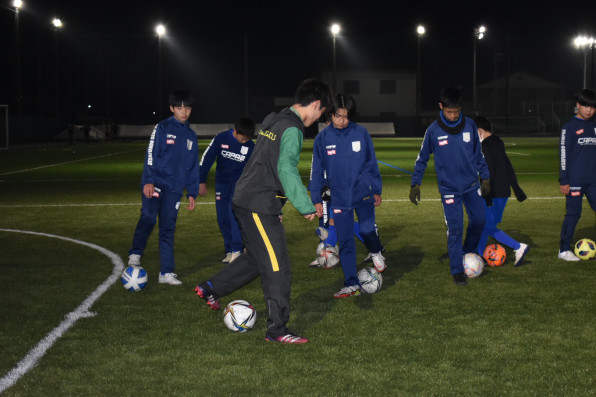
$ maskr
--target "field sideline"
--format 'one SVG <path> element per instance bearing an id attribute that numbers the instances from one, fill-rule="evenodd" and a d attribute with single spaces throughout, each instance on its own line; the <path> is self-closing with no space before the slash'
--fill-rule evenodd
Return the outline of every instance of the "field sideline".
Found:
<path id="1" fill-rule="evenodd" d="M 149 287 L 140 293 L 129 293 L 119 286 L 117 264 L 125 260 L 140 207 L 139 181 L 146 142 L 18 147 L 2 153 L 0 160 L 0 302 L 0 380 L 4 378 L 45 337 L 64 322 L 103 284 L 105 289 L 65 331 L 27 372 L 5 391 L 5 395 L 195 395 L 199 393 L 210 395 L 339 395 L 343 394 L 440 395 L 593 395 L 596 332 L 594 295 L 595 261 L 568 264 L 555 258 L 565 203 L 558 191 L 558 140 L 554 138 L 504 138 L 521 185 L 529 197 L 523 204 L 511 199 L 501 226 L 513 237 L 532 246 L 525 266 L 492 268 L 465 288 L 454 286 L 449 276 L 444 225 L 432 162 L 422 185 L 422 201 L 417 207 L 408 202 L 409 175 L 422 139 L 373 138 L 384 182 L 383 203 L 376 214 L 388 264 L 381 293 L 336 301 L 331 296 L 342 284 L 341 270 L 308 269 L 316 248 L 315 223 L 307 223 L 289 204 L 283 212 L 294 273 L 291 328 L 312 339 L 306 346 L 282 346 L 264 342 L 265 309 L 258 279 L 222 300 L 224 304 L 236 298 L 252 301 L 260 315 L 254 330 L 241 336 L 227 331 L 219 313 L 211 312 L 192 292 L 194 285 L 222 267 L 223 245 L 215 219 L 212 170 L 208 197 L 198 198 L 196 211 L 188 212 L 182 204 L 176 235 L 176 270 L 184 285 L 177 287 L 158 285 L 157 232 L 152 235 L 142 262 L 150 275 Z M 586 203 L 575 236 L 596 239 L 595 216 Z M 309 171 L 312 141 L 306 139 L 299 169 L 306 182 Z M 359 260 L 366 255 L 363 245 L 358 245 Z M 6 229 L 36 232 L 42 235 L 10 232 Z M 107 256 L 89 244 L 113 254 Z M 209 141 L 199 141 L 203 150 Z"/>

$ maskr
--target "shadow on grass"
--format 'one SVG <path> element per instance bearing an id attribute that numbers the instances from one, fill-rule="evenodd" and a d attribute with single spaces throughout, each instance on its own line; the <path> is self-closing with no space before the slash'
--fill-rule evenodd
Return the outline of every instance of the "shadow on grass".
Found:
<path id="1" fill-rule="evenodd" d="M 319 324 L 340 300 L 333 297 L 333 294 L 343 286 L 343 274 L 340 269 L 320 270 L 314 270 L 323 272 L 336 271 L 337 278 L 331 282 L 305 291 L 292 300 L 292 322 L 294 328 L 299 332 Z M 385 256 L 387 267 L 383 274 L 383 285 L 379 295 L 391 288 L 406 274 L 417 269 L 422 261 L 423 253 L 419 247 L 405 247 L 397 251 L 386 252 Z M 347 299 L 354 299 L 354 303 L 360 310 L 372 310 L 375 306 L 376 294 L 363 294 L 356 297 Z M 358 266 L 359 270 L 372 264 L 362 264 Z"/>

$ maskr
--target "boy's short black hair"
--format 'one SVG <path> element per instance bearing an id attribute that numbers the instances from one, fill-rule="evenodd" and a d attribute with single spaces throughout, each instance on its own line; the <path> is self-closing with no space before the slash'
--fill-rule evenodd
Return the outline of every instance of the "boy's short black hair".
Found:
<path id="1" fill-rule="evenodd" d="M 297 89 L 294 98 L 294 103 L 298 104 L 302 106 L 306 106 L 318 100 L 320 101 L 320 108 L 324 107 L 328 109 L 332 102 L 332 91 L 328 84 L 320 80 L 312 78 L 308 78 L 302 82 Z"/>
<path id="2" fill-rule="evenodd" d="M 235 129 L 236 133 L 244 136 L 249 138 L 253 138 L 256 126 L 255 122 L 252 118 L 248 117 L 242 117 L 236 121 L 235 125 Z"/>
<path id="3" fill-rule="evenodd" d="M 488 132 L 492 132 L 492 126 L 490 122 L 487 117 L 482 116 L 478 116 L 474 118 L 477 128 L 480 128 Z"/>
<path id="4" fill-rule="evenodd" d="M 453 109 L 462 107 L 463 103 L 463 97 L 461 89 L 457 87 L 446 87 L 441 90 L 440 95 L 440 102 L 443 107 L 449 108 L 453 108 Z"/>
<path id="5" fill-rule="evenodd" d="M 330 114 L 336 113 L 338 109 L 346 109 L 348 118 L 350 121 L 356 112 L 356 105 L 355 101 L 351 96 L 344 94 L 336 94 L 333 99 L 333 101 L 330 110 Z"/>
<path id="6" fill-rule="evenodd" d="M 589 107 L 596 108 L 596 93 L 594 90 L 590 89 L 584 89 L 578 94 L 577 95 L 577 101 L 580 105 Z"/>
<path id="7" fill-rule="evenodd" d="M 169 98 L 169 106 L 175 107 L 185 105 L 183 106 L 191 107 L 194 101 L 194 99 L 188 90 L 175 90 L 170 93 Z"/>

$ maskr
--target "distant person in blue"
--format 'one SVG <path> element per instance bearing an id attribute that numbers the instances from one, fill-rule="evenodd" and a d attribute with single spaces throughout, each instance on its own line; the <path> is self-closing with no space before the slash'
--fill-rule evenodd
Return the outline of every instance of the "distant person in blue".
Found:
<path id="1" fill-rule="evenodd" d="M 207 193 L 207 187 L 206 183 L 208 174 L 213 164 L 217 159 L 215 178 L 215 201 L 218 224 L 223 237 L 226 255 L 222 262 L 227 263 L 232 262 L 241 254 L 243 247 L 241 231 L 232 209 L 232 200 L 236 183 L 252 153 L 254 146 L 252 139 L 255 129 L 255 121 L 247 116 L 238 119 L 233 129 L 219 133 L 211 142 L 203 154 L 200 163 L 200 174 L 199 195 L 204 197 Z"/>
<path id="2" fill-rule="evenodd" d="M 483 256 L 489 237 L 493 237 L 498 242 L 513 249 L 515 254 L 514 265 L 516 267 L 521 265 L 530 248 L 527 244 L 518 242 L 497 227 L 502 219 L 503 213 L 512 189 L 518 201 L 523 202 L 527 197 L 520 187 L 513 167 L 506 153 L 504 144 L 500 137 L 492 133 L 492 127 L 490 122 L 485 116 L 478 116 L 474 119 L 481 142 L 482 151 L 489 169 L 491 187 L 490 192 L 485 198 L 486 223 L 481 235 L 477 250 L 478 255 Z"/>
<path id="3" fill-rule="evenodd" d="M 584 89 L 578 94 L 576 103 L 577 113 L 573 118 L 562 126 L 560 145 L 560 153 L 559 176 L 560 192 L 566 196 L 566 212 L 562 226 L 558 258 L 567 261 L 577 261 L 581 260 L 571 251 L 571 245 L 577 223 L 581 215 L 583 195 L 585 195 L 592 210 L 596 211 L 596 123 L 593 119 L 596 109 L 596 92 L 591 89 Z"/>
<path id="4" fill-rule="evenodd" d="M 319 213 L 324 212 L 321 194 L 324 185 L 328 185 L 330 192 L 329 202 L 339 245 L 339 256 L 344 276 L 344 287 L 333 296 L 337 299 L 361 294 L 361 288 L 357 275 L 356 248 L 354 236 L 354 213 L 358 216 L 359 232 L 372 255 L 372 260 L 376 269 L 381 272 L 386 269 L 385 260 L 381 252 L 383 248 L 377 233 L 375 221 L 375 207 L 381 205 L 382 181 L 371 137 L 365 128 L 351 121 L 356 111 L 356 104 L 352 97 L 342 94 L 336 94 L 330 109 L 331 123 L 316 136 L 313 146 L 313 152 L 310 187 L 312 200 Z"/>
<path id="5" fill-rule="evenodd" d="M 159 217 L 159 248 L 161 267 L 158 279 L 159 283 L 174 285 L 182 284 L 175 273 L 174 252 L 174 236 L 180 201 L 185 188 L 189 202 L 188 209 L 193 210 L 195 206 L 195 201 L 199 188 L 199 168 L 197 136 L 190 127 L 189 120 L 192 108 L 193 100 L 189 92 L 184 90 L 171 92 L 169 99 L 170 109 L 173 115 L 157 124 L 152 132 L 146 153 L 141 181 L 142 195 L 141 215 L 135 231 L 131 248 L 129 252 L 129 266 L 140 266 L 140 259 L 145 249 L 147 240 L 155 225 L 157 217 Z"/>
<path id="6" fill-rule="evenodd" d="M 467 285 L 467 276 L 464 271 L 463 262 L 464 253 L 476 252 L 481 233 L 485 224 L 485 205 L 482 197 L 490 193 L 490 175 L 482 151 L 476 125 L 473 120 L 464 116 L 461 111 L 463 102 L 463 97 L 460 88 L 449 87 L 442 89 L 439 103 L 440 113 L 438 119 L 431 124 L 426 131 L 420 151 L 415 163 L 414 172 L 411 180 L 410 201 L 417 205 L 420 200 L 420 186 L 431 154 L 433 154 L 437 179 L 447 227 L 447 245 L 450 264 L 450 271 L 456 285 Z M 462 246 L 464 226 L 463 207 L 465 207 L 468 217 L 468 224 L 465 240 Z"/>

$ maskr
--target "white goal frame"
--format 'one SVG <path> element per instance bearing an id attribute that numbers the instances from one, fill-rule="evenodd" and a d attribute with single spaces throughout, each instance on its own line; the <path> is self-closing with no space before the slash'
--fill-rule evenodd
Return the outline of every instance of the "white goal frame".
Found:
<path id="1" fill-rule="evenodd" d="M 5 142 L 5 146 L 4 146 L 0 144 L 0 150 L 8 150 L 9 148 L 9 107 L 8 105 L 0 104 L 0 113 L 4 108 L 5 126 L 5 137 L 6 141 Z"/>

